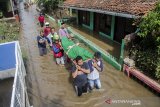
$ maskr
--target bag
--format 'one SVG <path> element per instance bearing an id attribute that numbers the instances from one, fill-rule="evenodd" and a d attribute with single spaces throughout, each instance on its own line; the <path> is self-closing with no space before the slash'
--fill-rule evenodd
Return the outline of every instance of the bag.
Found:
<path id="1" fill-rule="evenodd" d="M 54 56 L 55 58 L 59 58 L 63 56 L 63 54 L 59 47 L 54 44 L 53 47 Z"/>
<path id="2" fill-rule="evenodd" d="M 59 53 L 60 52 L 60 48 L 55 45 L 53 45 L 53 50 L 55 54 Z"/>

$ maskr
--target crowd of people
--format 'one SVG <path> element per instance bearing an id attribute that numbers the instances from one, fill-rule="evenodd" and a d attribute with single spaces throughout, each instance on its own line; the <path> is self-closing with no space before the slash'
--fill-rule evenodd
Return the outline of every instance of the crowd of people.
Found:
<path id="1" fill-rule="evenodd" d="M 84 93 L 91 92 L 94 88 L 99 89 L 101 88 L 101 83 L 99 75 L 100 74 L 98 73 L 103 71 L 103 64 L 100 52 L 95 52 L 93 56 L 93 58 L 89 59 L 86 61 L 83 60 L 82 56 L 77 55 L 74 59 L 70 59 L 72 62 L 72 66 L 71 71 L 73 79 L 73 83 L 77 96 L 81 96 L 83 92 Z M 40 56 L 46 55 L 48 50 L 47 49 L 47 43 L 50 48 L 51 52 L 52 52 L 55 59 L 57 65 L 64 66 L 66 62 L 64 58 L 64 56 L 67 56 L 64 51 L 63 48 L 61 41 L 63 37 L 70 39 L 71 39 L 71 37 L 68 32 L 65 26 L 65 23 L 61 23 L 61 26 L 57 34 L 54 27 L 50 27 L 50 24 L 47 22 L 45 22 L 45 18 L 43 14 L 40 14 L 39 18 L 38 19 L 39 22 L 41 27 L 44 29 L 42 30 L 41 30 L 39 35 L 37 36 L 37 40 L 39 51 Z"/>

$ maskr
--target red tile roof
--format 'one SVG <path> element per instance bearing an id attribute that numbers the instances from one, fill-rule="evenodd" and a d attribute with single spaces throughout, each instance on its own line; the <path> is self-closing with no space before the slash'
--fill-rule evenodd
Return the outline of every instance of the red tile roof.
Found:
<path id="1" fill-rule="evenodd" d="M 66 0 L 63 5 L 63 6 L 67 6 L 74 7 L 83 8 L 94 9 L 107 11 L 121 13 L 134 15 L 139 16 L 143 15 L 154 8 L 156 3 L 157 3 L 158 0 Z"/>

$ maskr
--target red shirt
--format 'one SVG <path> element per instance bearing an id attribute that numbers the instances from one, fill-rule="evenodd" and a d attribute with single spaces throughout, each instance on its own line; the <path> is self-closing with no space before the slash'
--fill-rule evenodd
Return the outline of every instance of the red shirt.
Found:
<path id="1" fill-rule="evenodd" d="M 44 35 L 47 36 L 48 36 L 51 31 L 51 28 L 49 27 L 45 27 L 44 30 Z"/>
<path id="2" fill-rule="evenodd" d="M 44 22 L 44 16 L 39 16 L 38 20 L 40 21 L 38 22 Z"/>

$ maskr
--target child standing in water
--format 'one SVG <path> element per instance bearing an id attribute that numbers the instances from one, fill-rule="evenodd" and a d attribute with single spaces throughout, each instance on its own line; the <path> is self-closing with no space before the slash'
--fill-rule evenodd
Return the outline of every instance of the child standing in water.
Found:
<path id="1" fill-rule="evenodd" d="M 52 49 L 54 56 L 56 60 L 56 63 L 59 65 L 64 66 L 64 54 L 63 49 L 59 41 L 59 36 L 58 35 L 54 35 L 53 40 L 54 38 L 54 41 L 52 45 Z"/>

